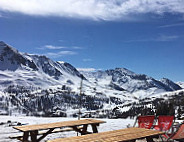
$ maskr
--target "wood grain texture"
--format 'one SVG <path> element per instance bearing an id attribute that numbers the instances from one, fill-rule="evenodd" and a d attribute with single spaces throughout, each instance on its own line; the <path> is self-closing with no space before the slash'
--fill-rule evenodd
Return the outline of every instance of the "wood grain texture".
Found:
<path id="1" fill-rule="evenodd" d="M 124 142 L 133 140 L 143 138 L 149 137 L 149 138 L 153 136 L 160 135 L 164 134 L 164 132 L 157 131 L 148 129 L 140 128 L 126 128 L 128 129 L 124 129 L 112 131 L 98 133 L 87 135 L 75 137 L 66 138 L 62 138 L 48 141 L 49 142 Z"/>
<path id="2" fill-rule="evenodd" d="M 44 130 L 54 128 L 69 127 L 74 126 L 78 126 L 88 124 L 96 124 L 105 123 L 105 121 L 98 120 L 92 119 L 86 119 L 82 120 L 68 121 L 67 121 L 52 123 L 43 124 L 35 125 L 30 125 L 20 126 L 12 127 L 23 132 L 30 131 L 40 130 Z"/>

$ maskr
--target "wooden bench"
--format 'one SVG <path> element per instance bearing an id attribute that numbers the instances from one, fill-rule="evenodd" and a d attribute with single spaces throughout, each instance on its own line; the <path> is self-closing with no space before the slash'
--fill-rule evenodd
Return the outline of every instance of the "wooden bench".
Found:
<path id="1" fill-rule="evenodd" d="M 53 123 L 41 124 L 37 125 L 33 125 L 17 126 L 12 128 L 14 128 L 24 133 L 22 134 L 24 135 L 18 136 L 13 137 L 11 138 L 16 138 L 21 141 L 26 142 L 30 139 L 31 141 L 36 142 L 40 141 L 41 140 L 47 136 L 47 135 L 52 133 L 68 131 L 73 131 L 71 130 L 78 132 L 82 135 L 88 134 L 91 133 L 98 133 L 97 126 L 102 123 L 105 123 L 105 121 L 98 120 L 92 119 L 85 119 L 83 120 L 67 121 Z M 91 125 L 93 132 L 88 132 L 87 129 L 88 125 Z M 38 135 L 42 135 L 39 137 L 38 139 Z"/>
<path id="2" fill-rule="evenodd" d="M 64 132 L 73 131 L 73 128 L 58 128 L 54 130 L 50 133 L 55 133 Z M 18 134 L 13 136 L 8 137 L 11 139 L 17 139 L 21 141 L 23 140 L 23 134 L 19 134 L 21 133 Z M 42 135 L 48 131 L 45 130 L 41 130 L 43 131 L 39 131 L 37 135 Z M 82 129 L 84 127 L 81 126 L 79 127 L 78 128 L 78 129 Z"/>
<path id="3" fill-rule="evenodd" d="M 48 142 L 134 142 L 138 139 L 141 139 L 146 138 L 147 142 L 153 142 L 153 139 L 156 135 L 157 136 L 164 134 L 164 132 L 162 132 L 154 130 L 147 129 L 141 128 L 137 128 L 133 127 L 135 128 L 129 128 L 118 130 L 111 131 L 98 133 L 96 134 L 85 135 L 76 137 L 62 138 L 57 139 L 53 140 L 49 140 Z"/>

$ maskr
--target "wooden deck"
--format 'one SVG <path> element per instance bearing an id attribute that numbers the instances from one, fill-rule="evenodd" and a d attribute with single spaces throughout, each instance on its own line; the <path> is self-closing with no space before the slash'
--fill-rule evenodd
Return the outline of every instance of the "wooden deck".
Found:
<path id="1" fill-rule="evenodd" d="M 63 138 L 47 141 L 50 142 L 125 142 L 129 141 L 133 142 L 137 140 L 137 139 L 146 138 L 147 141 L 149 142 L 153 142 L 153 137 L 158 136 L 164 134 L 163 132 L 148 129 L 140 128 L 126 128 L 128 129 L 124 129 L 112 131 L 104 132 L 94 134 L 79 136 L 77 137 Z"/>

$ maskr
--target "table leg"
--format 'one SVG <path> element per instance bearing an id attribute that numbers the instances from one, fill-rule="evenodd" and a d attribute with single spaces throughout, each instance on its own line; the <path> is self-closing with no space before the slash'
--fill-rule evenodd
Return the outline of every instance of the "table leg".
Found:
<path id="1" fill-rule="evenodd" d="M 146 137 L 147 142 L 154 142 L 152 137 Z"/>
<path id="2" fill-rule="evenodd" d="M 38 131 L 31 131 L 30 133 L 31 137 L 31 141 L 33 142 L 37 142 L 37 139 Z"/>
<path id="3" fill-rule="evenodd" d="M 98 126 L 94 124 L 90 125 L 92 126 L 93 133 L 98 133 L 97 127 Z"/>
<path id="4" fill-rule="evenodd" d="M 83 127 L 81 134 L 83 135 L 87 134 L 87 130 L 88 124 L 85 124 Z"/>
<path id="5" fill-rule="evenodd" d="M 39 142 L 40 141 L 44 138 L 49 134 L 53 132 L 52 131 L 56 128 L 52 128 L 50 129 L 39 138 L 38 139 L 37 141 Z"/>
<path id="6" fill-rule="evenodd" d="M 28 141 L 29 133 L 30 132 L 24 132 L 23 137 L 23 142 L 27 142 Z"/>

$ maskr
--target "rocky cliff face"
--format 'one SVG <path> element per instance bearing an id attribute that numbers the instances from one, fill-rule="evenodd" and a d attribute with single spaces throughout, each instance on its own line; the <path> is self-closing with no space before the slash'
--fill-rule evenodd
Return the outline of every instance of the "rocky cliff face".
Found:
<path id="1" fill-rule="evenodd" d="M 34 62 L 29 60 L 20 53 L 15 49 L 11 47 L 3 42 L 0 42 L 0 70 L 9 70 L 14 71 L 19 68 L 27 67 L 33 70 L 38 70 L 38 69 Z"/>

